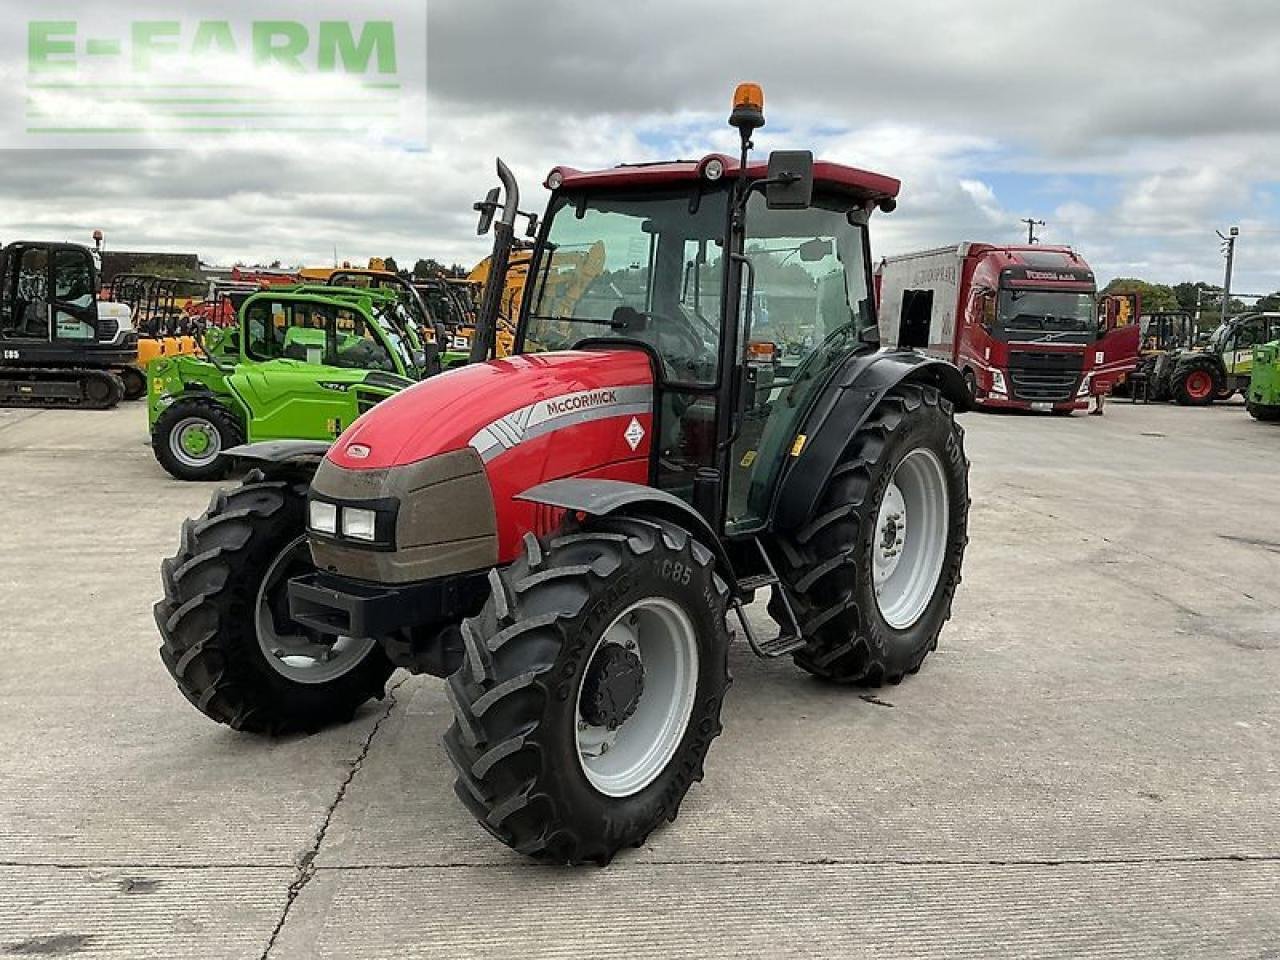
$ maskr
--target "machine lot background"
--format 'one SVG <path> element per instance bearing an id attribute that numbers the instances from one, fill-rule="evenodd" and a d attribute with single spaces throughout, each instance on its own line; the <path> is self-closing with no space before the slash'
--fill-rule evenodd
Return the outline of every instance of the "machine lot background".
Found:
<path id="1" fill-rule="evenodd" d="M 213 486 L 169 481 L 150 456 L 140 404 L 105 413 L 0 411 L 0 599 L 5 611 L 0 666 L 0 955 L 258 957 L 758 955 L 781 956 L 1280 956 L 1280 494 L 1274 468 L 1280 426 L 1254 423 L 1235 402 L 1203 409 L 1111 403 L 1106 418 L 964 415 L 973 468 L 971 542 L 954 618 L 919 676 L 874 692 L 824 687 L 784 661 L 760 663 L 736 643 L 724 732 L 677 822 L 606 870 L 538 868 L 490 841 L 453 797 L 451 771 L 437 742 L 450 717 L 440 681 L 397 677 L 393 695 L 346 727 L 278 743 L 215 728 L 184 702 L 160 664 L 152 615 L 160 559 L 174 551 L 179 520 L 204 508 Z"/>

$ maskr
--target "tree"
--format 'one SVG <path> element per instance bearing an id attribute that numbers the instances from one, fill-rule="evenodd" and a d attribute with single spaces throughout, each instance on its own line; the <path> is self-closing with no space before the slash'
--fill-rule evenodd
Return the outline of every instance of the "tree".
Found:
<path id="1" fill-rule="evenodd" d="M 1181 307 L 1173 288 L 1163 284 L 1154 284 L 1135 278 L 1115 278 L 1101 291 L 1104 295 L 1116 293 L 1138 293 L 1141 298 L 1141 308 L 1144 313 L 1175 311 Z"/>
<path id="2" fill-rule="evenodd" d="M 1280 291 L 1276 291 L 1258 300 L 1255 306 L 1255 310 L 1266 312 L 1275 312 L 1280 311 Z"/>

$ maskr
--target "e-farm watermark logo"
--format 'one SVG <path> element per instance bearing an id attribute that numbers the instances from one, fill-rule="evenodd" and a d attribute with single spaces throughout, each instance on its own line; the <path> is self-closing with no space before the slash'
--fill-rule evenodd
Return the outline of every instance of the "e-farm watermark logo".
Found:
<path id="1" fill-rule="evenodd" d="M 387 8 L 320 1 L 269 0 L 262 4 L 229 4 L 225 2 L 180 3 L 180 10 L 166 16 L 153 9 L 138 17 L 135 7 L 110 12 L 110 3 L 46 5 L 25 22 L 22 51 L 8 51 L 23 67 L 22 102 L 5 113 L 3 147 L 191 147 L 208 140 L 244 139 L 257 144 L 264 137 L 371 139 L 417 149 L 426 145 L 426 21 L 424 0 L 401 0 Z M 229 7 L 253 10 L 252 15 L 229 15 Z"/>

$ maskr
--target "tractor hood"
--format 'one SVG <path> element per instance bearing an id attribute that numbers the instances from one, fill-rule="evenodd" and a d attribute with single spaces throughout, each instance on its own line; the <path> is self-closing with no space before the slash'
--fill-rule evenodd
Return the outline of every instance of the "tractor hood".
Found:
<path id="1" fill-rule="evenodd" d="M 434 377 L 387 399 L 357 421 L 335 443 L 327 459 L 346 469 L 369 470 L 400 466 L 471 446 L 487 463 L 527 440 L 591 421 L 634 414 L 651 415 L 653 377 L 648 357 L 640 350 L 594 350 L 521 355 L 462 368 Z M 630 452 L 620 429 L 618 439 L 622 446 L 614 453 Z"/>
<path id="2" fill-rule="evenodd" d="M 428 580 L 488 568 L 516 557 L 524 530 L 547 534 L 558 526 L 564 512 L 517 499 L 522 492 L 549 480 L 583 477 L 647 483 L 654 431 L 653 378 L 649 357 L 641 349 L 622 348 L 523 355 L 462 368 L 420 383 L 384 401 L 356 421 L 335 443 L 314 477 L 310 494 L 319 518 L 330 517 L 324 527 L 310 527 L 311 552 L 320 570 L 368 582 L 397 583 Z M 364 520 L 364 534 L 348 533 L 354 520 Z"/>

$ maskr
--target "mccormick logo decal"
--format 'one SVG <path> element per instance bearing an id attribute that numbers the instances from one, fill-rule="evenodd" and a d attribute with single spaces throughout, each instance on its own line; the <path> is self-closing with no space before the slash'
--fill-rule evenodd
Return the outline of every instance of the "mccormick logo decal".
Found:
<path id="1" fill-rule="evenodd" d="M 600 390 L 582 394 L 576 394 L 545 402 L 548 416 L 556 416 L 573 411 L 593 408 L 599 406 L 615 404 L 617 400 L 617 390 Z"/>
<path id="2" fill-rule="evenodd" d="M 523 442 L 545 434 L 586 422 L 617 417 L 636 417 L 652 413 L 652 387 L 643 385 L 581 391 L 538 401 L 510 413 L 484 427 L 473 436 L 469 445 L 478 451 L 485 463 Z"/>

